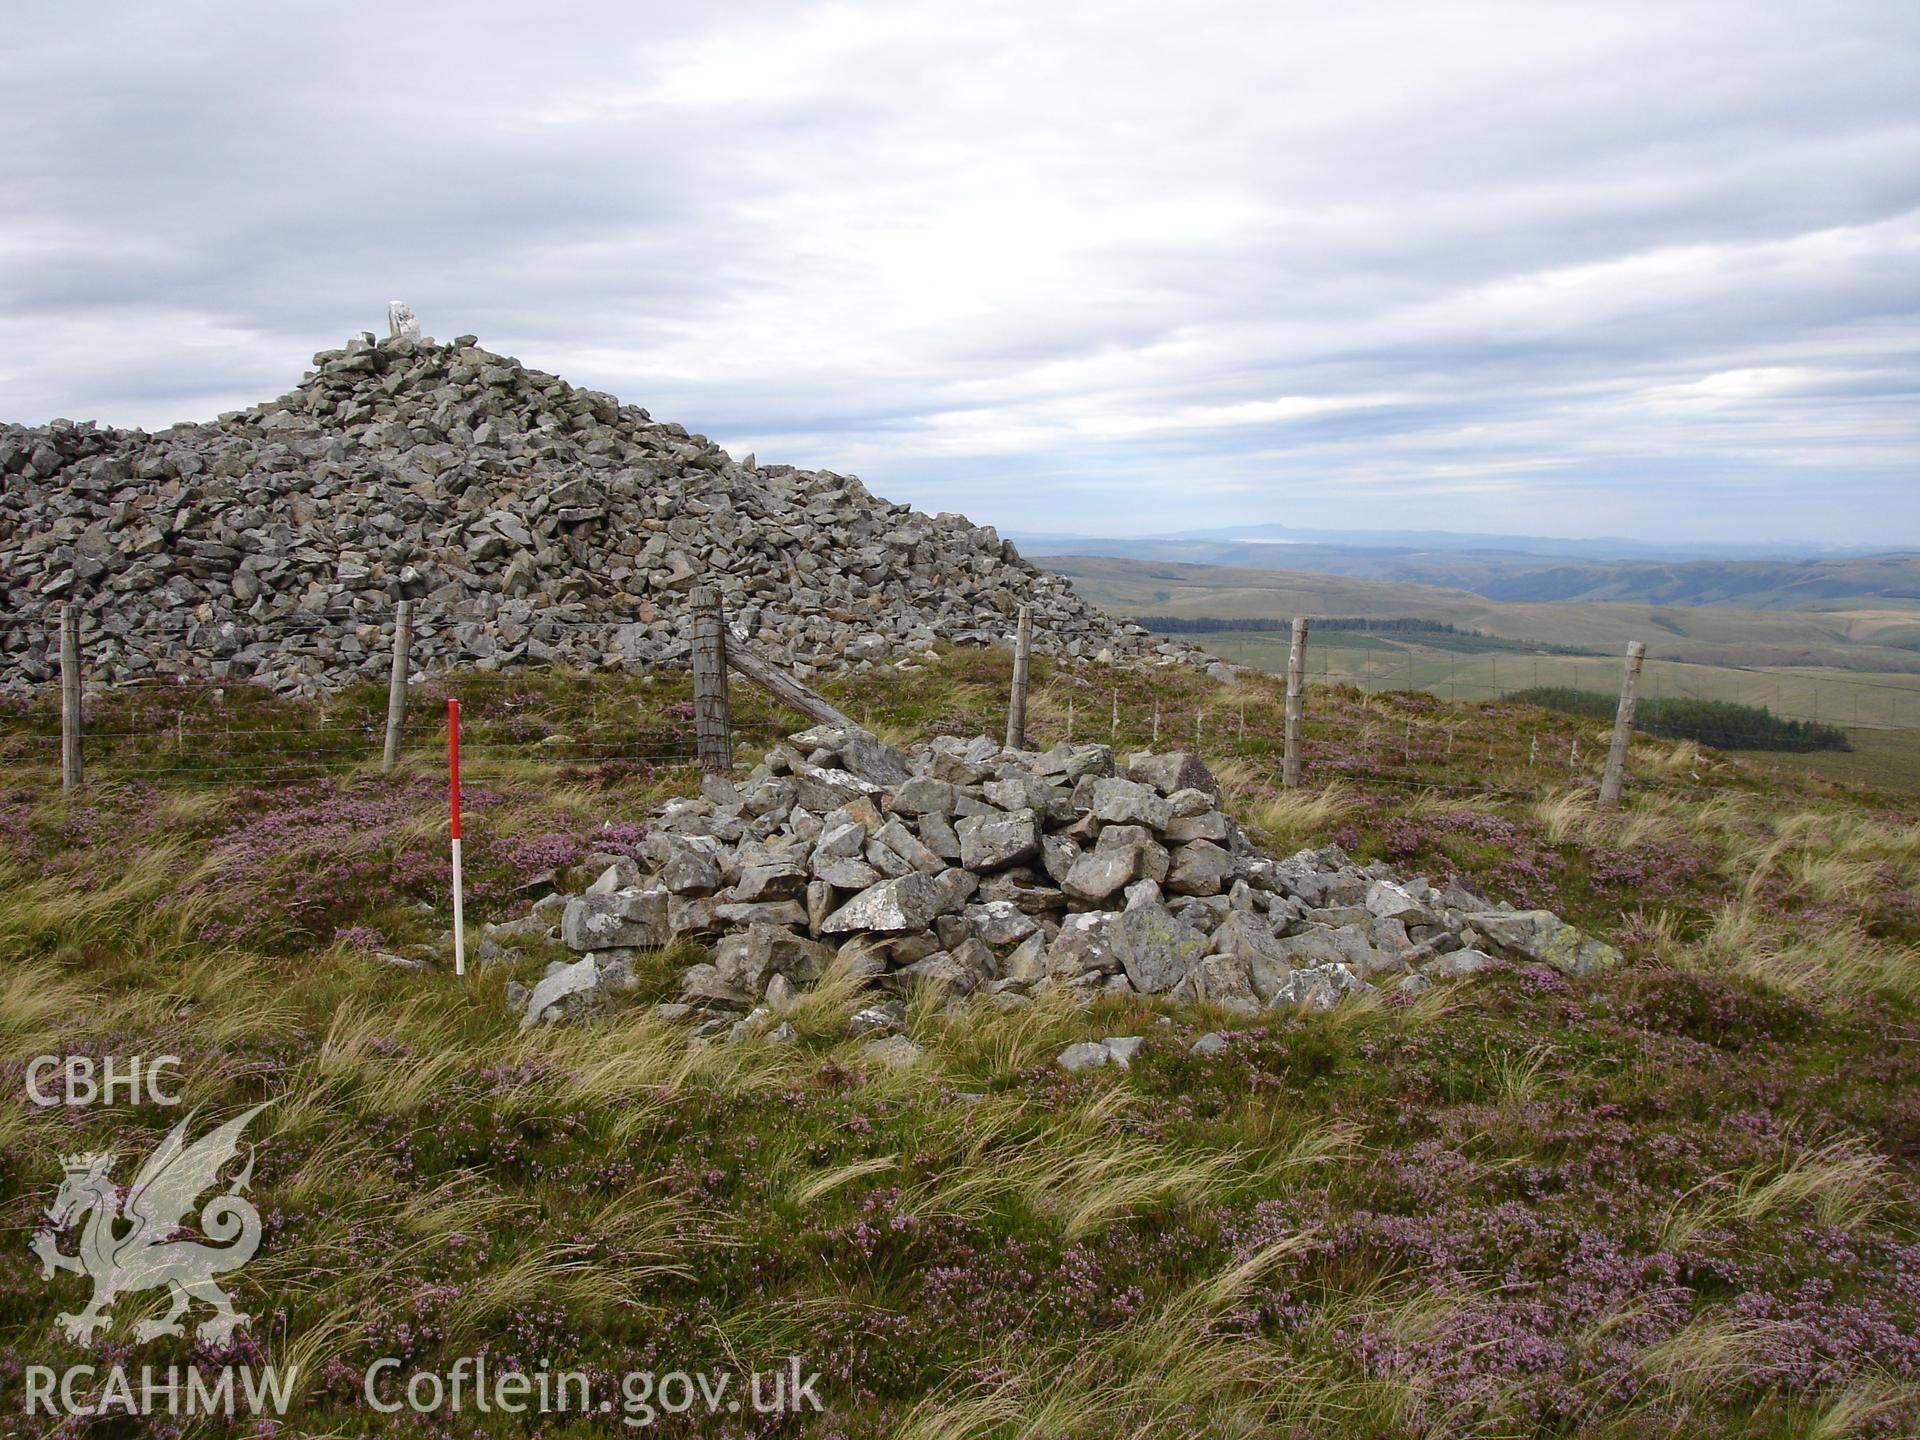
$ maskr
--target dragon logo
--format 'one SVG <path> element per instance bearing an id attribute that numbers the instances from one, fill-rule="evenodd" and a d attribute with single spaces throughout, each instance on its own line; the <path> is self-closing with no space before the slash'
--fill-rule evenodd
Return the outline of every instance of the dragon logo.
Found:
<path id="1" fill-rule="evenodd" d="M 171 1307 L 164 1318 L 141 1321 L 135 1328 L 139 1341 L 184 1334 L 181 1318 L 196 1298 L 216 1312 L 197 1326 L 197 1337 L 221 1345 L 251 1318 L 237 1311 L 213 1278 L 246 1264 L 260 1245 L 260 1215 L 244 1194 L 251 1180 L 254 1154 L 224 1192 L 210 1198 L 200 1212 L 200 1226 L 215 1246 L 180 1237 L 180 1224 L 198 1196 L 217 1185 L 220 1170 L 239 1153 L 241 1132 L 270 1101 L 249 1110 L 190 1144 L 185 1139 L 194 1114 L 178 1123 L 143 1165 L 123 1200 L 110 1174 L 117 1156 L 110 1151 L 61 1157 L 66 1177 L 31 1246 L 49 1280 L 60 1270 L 80 1271 L 92 1279 L 94 1292 L 85 1310 L 58 1316 L 67 1337 L 83 1344 L 110 1321 L 106 1308 L 123 1295 L 164 1287 L 171 1291 Z M 57 1235 L 86 1215 L 76 1256 L 59 1251 Z M 116 1236 L 122 1222 L 131 1227 Z"/>

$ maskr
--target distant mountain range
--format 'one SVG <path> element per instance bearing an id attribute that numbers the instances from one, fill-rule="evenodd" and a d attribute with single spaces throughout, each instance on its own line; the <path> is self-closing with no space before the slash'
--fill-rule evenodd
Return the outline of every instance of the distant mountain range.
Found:
<path id="1" fill-rule="evenodd" d="M 1311 572 L 1448 587 L 1505 602 L 1590 601 L 1789 610 L 1831 610 L 1886 602 L 1904 610 L 1920 599 L 1920 552 L 1880 552 L 1783 544 L 1671 545 L 1614 538 L 1582 539 L 1433 532 L 1313 531 L 1272 525 L 1148 537 L 1120 538 L 1013 532 L 1009 535 L 1027 556 L 1103 556 L 1121 559 Z"/>

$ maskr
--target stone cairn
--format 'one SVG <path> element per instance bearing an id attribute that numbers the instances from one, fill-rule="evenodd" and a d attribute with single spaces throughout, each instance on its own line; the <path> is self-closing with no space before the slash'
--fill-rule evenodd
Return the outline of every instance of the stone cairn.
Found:
<path id="1" fill-rule="evenodd" d="M 512 960 L 514 939 L 561 941 L 581 959 L 554 962 L 535 988 L 509 987 L 525 1026 L 594 1011 L 633 983 L 635 951 L 687 938 L 713 943 L 712 957 L 685 970 L 680 999 L 659 1008 L 705 1037 L 775 1027 L 780 1010 L 839 961 L 886 998 L 853 1016 L 853 1029 L 898 1038 L 908 992 L 929 985 L 957 998 L 985 992 L 1000 1009 L 1020 1008 L 1045 991 L 1165 995 L 1252 1015 L 1275 1007 L 1331 1008 L 1341 997 L 1382 987 L 1407 994 L 1512 962 L 1542 963 L 1575 976 L 1615 965 L 1618 953 L 1546 912 L 1490 903 L 1456 878 L 1440 889 L 1377 863 L 1359 867 L 1334 844 L 1275 860 L 1259 851 L 1222 808 L 1216 779 L 1192 753 L 1133 754 L 1122 768 L 1107 745 L 1062 743 L 1043 753 L 1004 749 L 991 738 L 940 738 L 903 752 L 858 729 L 818 726 L 777 745 L 742 781 L 706 777 L 698 797 L 669 800 L 651 816 L 641 866 L 622 856 L 588 860 L 606 868 L 583 894 L 549 894 L 522 920 L 485 928 L 481 965 Z"/>
<path id="2" fill-rule="evenodd" d="M 0 426 L 0 692 L 28 692 L 56 677 L 59 604 L 78 605 L 88 680 L 112 683 L 162 676 L 255 680 L 298 696 L 386 676 L 398 599 L 415 599 L 414 656 L 421 667 L 684 668 L 688 658 L 687 592 L 697 583 L 717 585 L 737 636 L 796 672 L 912 660 L 937 643 L 1003 644 L 1022 603 L 1032 607 L 1036 649 L 1065 657 L 1186 660 L 1195 652 L 1103 615 L 996 535 L 956 514 L 929 515 L 872 496 L 855 477 L 733 459 L 703 436 L 478 347 L 470 335 L 439 346 L 396 321 L 396 338 L 319 353 L 299 387 L 275 401 L 152 434 L 58 420 L 42 427 Z"/>

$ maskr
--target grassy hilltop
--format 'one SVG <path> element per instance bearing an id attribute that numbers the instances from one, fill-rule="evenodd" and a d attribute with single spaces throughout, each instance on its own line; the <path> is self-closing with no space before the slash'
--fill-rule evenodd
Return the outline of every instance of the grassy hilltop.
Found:
<path id="1" fill-rule="evenodd" d="M 918 1069 L 877 1067 L 845 1032 L 853 987 L 832 974 L 788 1012 L 798 1042 L 696 1045 L 653 1013 L 689 956 L 663 955 L 607 1022 L 520 1032 L 501 992 L 555 957 L 529 948 L 509 970 L 452 979 L 437 703 L 451 689 L 467 714 L 468 923 L 518 918 L 554 874 L 577 887 L 587 853 L 636 847 L 650 803 L 691 790 L 688 685 L 623 677 L 469 675 L 417 694 L 410 763 L 377 773 L 382 694 L 363 689 L 319 709 L 237 689 L 125 691 L 92 704 L 89 788 L 64 798 L 56 781 L 57 714 L 45 704 L 0 712 L 0 1079 L 0 1404 L 7 1434 L 53 1431 L 16 1415 L 22 1366 L 73 1361 L 53 1322 L 85 1297 L 78 1276 L 44 1281 L 27 1245 L 71 1152 L 118 1149 L 121 1184 L 179 1116 L 156 1106 L 35 1110 L 21 1091 L 33 1055 L 179 1054 L 186 1103 L 223 1118 L 268 1098 L 252 1185 L 266 1238 L 231 1288 L 256 1323 L 232 1355 L 298 1366 L 299 1399 L 280 1434 L 601 1435 L 625 1432 L 608 1416 L 383 1418 L 361 1402 L 361 1374 L 376 1356 L 439 1372 L 484 1348 L 498 1368 L 773 1370 L 795 1354 L 821 1375 L 822 1413 L 770 1424 L 737 1413 L 660 1418 L 661 1433 L 712 1436 L 1302 1436 L 1890 1437 L 1920 1433 L 1920 817 L 1911 798 L 1771 771 L 1680 743 L 1636 741 L 1628 808 L 1602 815 L 1589 800 L 1605 727 L 1538 709 L 1333 686 L 1310 694 L 1306 788 L 1278 790 L 1281 695 L 1276 680 L 1036 666 L 1031 739 L 1109 738 L 1121 749 L 1198 742 L 1252 838 L 1277 853 L 1325 841 L 1436 879 L 1458 873 L 1495 899 L 1550 907 L 1624 949 L 1625 968 L 1588 981 L 1520 968 L 1402 1001 L 1248 1019 L 1126 997 L 1002 1012 L 915 1002 Z M 921 674 L 872 673 L 826 686 L 839 706 L 892 738 L 1000 730 L 1008 657 L 961 651 Z M 133 1337 L 152 1295 L 122 1302 L 97 1358 L 162 1365 L 187 1358 L 186 1342 Z M 1074 1039 L 1145 1035 L 1134 1066 L 1069 1076 L 1051 1062 Z M 737 716 L 759 741 L 800 724 L 736 693 Z M 122 1419 L 59 1433 L 163 1434 Z M 1213 1029 L 1229 1038 L 1216 1056 L 1189 1047 Z M 430 961 L 408 972 L 375 952 Z"/>

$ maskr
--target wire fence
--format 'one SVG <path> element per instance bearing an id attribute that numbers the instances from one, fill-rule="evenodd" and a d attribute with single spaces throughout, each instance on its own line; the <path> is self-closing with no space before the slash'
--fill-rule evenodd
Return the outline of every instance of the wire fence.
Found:
<path id="1" fill-rule="evenodd" d="M 247 787 L 295 784 L 380 763 L 387 719 L 384 688 L 368 682 L 337 696 L 284 704 L 256 683 L 174 677 L 94 690 L 86 702 L 85 759 L 108 775 L 168 785 Z M 1920 676 L 1847 676 L 1827 670 L 1696 664 L 1648 656 L 1641 677 L 1640 732 L 1701 740 L 1762 765 L 1786 766 L 1839 779 L 1920 790 Z M 649 697 L 632 691 L 632 666 L 615 665 L 602 672 L 617 683 L 604 688 L 593 674 L 579 677 L 579 703 L 556 705 L 549 694 L 517 696 L 515 672 L 472 670 L 415 680 L 398 761 L 415 769 L 445 769 L 444 698 L 458 692 L 463 703 L 462 776 L 475 784 L 547 772 L 571 778 L 694 768 L 699 762 L 694 707 L 680 671 Z M 1565 693 L 1594 703 L 1576 716 L 1609 723 L 1621 680 L 1620 658 L 1475 649 L 1480 637 L 1447 637 L 1455 649 L 1388 642 L 1372 635 L 1336 630 L 1308 635 L 1305 678 L 1316 687 L 1348 686 L 1368 696 L 1415 691 L 1462 706 Z M 1445 741 L 1416 741 L 1410 719 L 1404 746 L 1388 746 L 1346 773 L 1308 747 L 1314 778 L 1465 793 L 1490 791 L 1495 755 L 1488 744 L 1483 775 L 1454 779 L 1450 773 L 1475 745 L 1456 722 L 1439 728 Z M 1122 718 L 1116 690 L 1110 717 L 1092 703 L 1080 718 L 1080 737 L 1156 748 L 1186 745 L 1223 755 L 1244 749 L 1245 717 L 1200 706 L 1178 717 L 1135 703 Z M 58 766 L 62 742 L 59 714 L 43 706 L 0 712 L 0 762 Z M 1719 705 L 1745 706 L 1810 729 L 1788 748 L 1746 747 L 1743 735 L 1714 730 Z M 736 704 L 730 727 L 736 756 L 747 761 L 797 727 L 778 704 Z M 1230 631 L 1198 637 L 1210 651 L 1257 668 L 1284 673 L 1288 636 Z M 1591 773 L 1600 757 L 1574 744 L 1557 762 L 1529 753 L 1524 770 L 1543 785 Z M 1661 707 L 1682 706 L 1686 734 L 1677 734 Z"/>
<path id="2" fill-rule="evenodd" d="M 1694 739 L 1757 764 L 1815 772 L 1837 780 L 1920 790 L 1920 673 L 1852 675 L 1813 665 L 1767 667 L 1672 660 L 1653 654 L 1644 663 L 1640 688 L 1639 733 Z M 1583 698 L 1592 706 L 1573 713 L 1610 717 L 1620 687 L 1622 658 L 1608 655 L 1531 654 L 1487 646 L 1480 636 L 1447 637 L 1435 646 L 1426 635 L 1393 638 L 1338 630 L 1309 634 L 1306 674 L 1319 685 L 1349 685 L 1369 694 L 1416 690 L 1454 703 L 1479 704 L 1533 698 L 1564 706 Z M 1224 658 L 1276 673 L 1285 672 L 1288 638 L 1282 633 L 1221 631 L 1188 636 Z M 1774 724 L 1721 707 L 1748 707 L 1782 723 Z"/>

